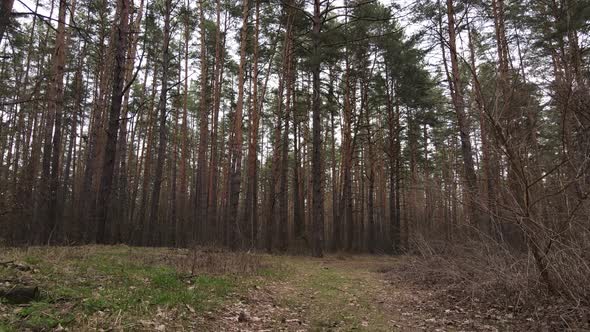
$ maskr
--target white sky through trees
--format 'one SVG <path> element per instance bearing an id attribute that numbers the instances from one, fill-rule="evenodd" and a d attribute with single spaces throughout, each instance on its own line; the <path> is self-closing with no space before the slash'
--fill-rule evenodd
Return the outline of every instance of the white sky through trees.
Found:
<path id="1" fill-rule="evenodd" d="M 417 21 L 416 5 L 420 1 L 404 0 L 391 1 L 379 0 L 383 5 L 392 7 L 392 16 L 404 30 L 405 38 L 418 33 L 424 33 L 418 47 L 424 50 L 428 50 L 424 58 L 424 62 L 427 68 L 440 85 L 445 94 L 447 93 L 446 78 L 442 64 L 442 59 L 439 42 L 437 41 L 436 22 Z M 191 89 L 197 89 L 200 70 L 199 56 L 200 32 L 198 24 L 192 31 L 190 48 L 193 53 L 189 63 L 189 77 Z M 229 30 L 226 44 L 227 52 L 234 62 L 238 63 L 239 53 L 237 38 L 239 32 L 240 18 L 230 18 L 231 22 L 228 26 Z M 51 20 L 49 20 L 51 2 L 47 0 L 40 0 L 40 6 L 37 11 L 43 24 L 51 24 L 55 29 L 57 25 L 58 1 L 54 0 L 54 8 Z M 551 81 L 546 75 L 541 75 L 533 68 L 527 67 L 526 56 L 530 53 L 525 40 L 521 42 L 522 51 L 524 58 L 525 70 L 529 79 L 538 83 Z M 493 21 L 487 18 L 483 18 L 477 13 L 473 13 L 471 19 L 478 33 L 493 34 Z M 457 36 L 457 45 L 461 58 L 468 59 L 468 43 L 466 29 L 463 29 Z M 13 12 L 29 13 L 35 9 L 36 0 L 15 0 Z M 483 56 L 490 61 L 495 61 L 496 56 L 495 49 L 489 45 L 483 45 Z M 182 27 L 180 22 L 173 33 L 172 38 L 181 44 L 183 37 Z M 266 97 L 268 99 L 273 88 L 277 86 L 278 79 L 277 75 L 272 75 L 269 84 L 269 92 Z M 26 22 L 32 20 L 32 15 L 18 17 L 18 22 Z M 136 56 L 135 67 L 140 66 L 141 49 Z M 332 1 L 332 6 L 341 6 L 345 4 L 343 0 Z M 69 12 L 67 18 L 69 26 L 75 29 L 81 28 L 69 21 Z M 306 1 L 307 11 L 311 12 L 311 1 Z M 227 107 L 221 107 L 221 117 L 227 112 Z M 196 8 L 198 2 L 190 1 L 190 6 Z M 265 70 L 265 63 L 260 63 L 261 71 Z M 443 15 L 443 27 L 446 23 L 446 15 Z M 336 140 L 340 141 L 340 132 L 338 131 Z M 261 35 L 261 42 L 265 42 L 265 37 Z M 215 17 L 211 16 L 207 18 L 214 21 Z M 142 69 L 146 64 L 143 58 Z M 326 73 L 322 73 L 324 82 Z M 582 35 L 581 42 L 586 41 Z M 474 142 L 475 146 L 479 146 L 478 142 Z M 546 90 L 545 95 L 550 95 Z M 179 1 L 178 6 L 183 4 Z M 224 19 L 222 15 L 222 26 Z M 276 1 L 279 6 L 280 1 Z"/>

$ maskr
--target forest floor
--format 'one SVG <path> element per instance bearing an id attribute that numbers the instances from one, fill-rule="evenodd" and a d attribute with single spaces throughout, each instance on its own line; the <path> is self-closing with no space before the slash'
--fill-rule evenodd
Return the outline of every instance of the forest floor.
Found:
<path id="1" fill-rule="evenodd" d="M 0 289 L 21 285 L 38 286 L 41 292 L 39 298 L 30 303 L 16 304 L 0 299 L 0 331 L 214 331 L 486 331 L 527 330 L 535 327 L 536 317 L 513 314 L 499 308 L 481 303 L 466 302 L 432 288 L 414 284 L 401 273 L 407 257 L 331 255 L 321 259 L 299 256 L 273 256 L 244 253 L 229 253 L 212 250 L 191 251 L 182 249 L 138 248 L 123 246 L 84 246 L 17 249 L 0 249 Z"/>

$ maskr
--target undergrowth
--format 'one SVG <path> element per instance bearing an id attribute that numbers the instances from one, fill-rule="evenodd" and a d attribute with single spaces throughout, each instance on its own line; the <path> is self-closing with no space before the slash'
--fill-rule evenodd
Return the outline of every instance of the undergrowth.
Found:
<path id="1" fill-rule="evenodd" d="M 560 287 L 551 291 L 541 279 L 532 255 L 525 253 L 517 253 L 496 243 L 468 242 L 452 245 L 447 243 L 418 240 L 414 246 L 418 254 L 402 261 L 394 275 L 421 287 L 437 292 L 439 299 L 448 301 L 450 299 L 483 310 L 493 308 L 519 315 L 538 322 L 542 325 L 559 329 L 566 328 L 578 329 L 590 327 L 590 307 L 587 295 L 584 290 L 590 288 L 589 279 L 578 271 L 558 271 L 553 276 L 569 276 L 570 282 L 554 283 Z M 569 263 L 565 261 L 550 267 L 554 269 L 562 268 Z M 569 266 L 569 270 L 581 267 Z"/>
<path id="2" fill-rule="evenodd" d="M 255 273 L 262 265 L 255 256 L 246 261 L 241 253 L 239 259 L 228 253 L 218 253 L 215 260 L 206 260 L 212 264 L 192 265 L 193 257 L 200 256 L 197 252 L 190 252 L 186 250 L 145 248 L 85 246 L 70 248 L 55 247 L 47 248 L 12 249 L 2 252 L 0 260 L 16 260 L 30 266 L 30 270 L 20 271 L 0 267 L 0 279 L 21 284 L 38 286 L 42 290 L 40 298 L 26 306 L 14 306 L 0 303 L 0 331 L 16 331 L 25 329 L 44 330 L 69 326 L 75 329 L 100 329 L 133 327 L 141 321 L 150 321 L 155 313 L 167 319 L 181 321 L 178 317 L 194 315 L 217 308 L 231 293 L 239 290 L 240 284 L 246 281 L 245 274 Z M 224 270 L 219 270 L 217 259 L 225 262 Z M 241 264 L 230 269 L 228 262 L 237 262 Z M 142 326 L 150 330 L 155 326 Z M 223 273 L 230 270 L 234 273 Z"/>

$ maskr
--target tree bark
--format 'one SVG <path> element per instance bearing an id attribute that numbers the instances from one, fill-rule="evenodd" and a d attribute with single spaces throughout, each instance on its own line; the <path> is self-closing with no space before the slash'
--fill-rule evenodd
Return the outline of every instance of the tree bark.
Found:
<path id="1" fill-rule="evenodd" d="M 184 14 L 184 69 L 183 96 L 182 116 L 181 139 L 181 155 L 179 169 L 180 184 L 179 189 L 179 210 L 180 215 L 177 224 L 175 225 L 176 235 L 176 246 L 178 247 L 187 245 L 189 239 L 186 237 L 187 223 L 187 216 L 188 218 L 187 207 L 188 190 L 187 183 L 187 164 L 190 154 L 188 132 L 188 94 L 189 78 L 188 74 L 189 58 L 190 20 L 188 6 L 189 4 L 187 0 L 185 3 L 186 11 Z M 216 59 L 217 62 L 217 54 Z"/>
<path id="2" fill-rule="evenodd" d="M 160 195 L 163 179 L 163 170 L 166 158 L 167 136 L 166 120 L 167 116 L 167 108 L 168 82 L 170 55 L 169 47 L 170 37 L 170 19 L 172 7 L 171 0 L 165 0 L 165 10 L 163 34 L 162 65 L 162 71 L 161 88 L 158 105 L 159 115 L 159 132 L 158 153 L 154 178 L 154 186 L 152 194 L 152 198 L 150 212 L 150 221 L 148 229 L 153 233 L 149 235 L 148 245 L 158 245 L 161 239 L 159 235 L 160 230 L 157 226 L 159 218 Z"/>
<path id="3" fill-rule="evenodd" d="M 447 12 L 448 24 L 449 44 L 451 67 L 450 84 L 452 100 L 456 115 L 461 143 L 461 152 L 463 159 L 464 172 L 467 206 L 472 223 L 478 225 L 480 216 L 476 205 L 478 201 L 479 194 L 473 156 L 473 151 L 470 138 L 469 120 L 465 108 L 460 71 L 459 68 L 458 53 L 456 45 L 456 33 L 455 12 L 453 0 L 447 0 Z"/>
<path id="4" fill-rule="evenodd" d="M 110 196 L 111 196 L 114 169 L 121 108 L 124 94 L 124 90 L 126 59 L 126 55 L 128 36 L 128 27 L 129 5 L 128 0 L 119 0 L 118 5 L 120 8 L 120 15 L 115 39 L 113 40 L 115 55 L 113 70 L 112 96 L 107 129 L 107 140 L 105 144 L 104 151 L 103 167 L 97 204 L 97 224 L 96 243 L 105 243 L 108 241 L 106 231 Z"/>
<path id="5" fill-rule="evenodd" d="M 4 35 L 8 26 L 10 22 L 10 18 L 14 1 L 15 0 L 4 0 L 3 2 L 2 0 L 2 4 L 0 7 L 0 44 L 2 43 Z"/>
<path id="6" fill-rule="evenodd" d="M 217 0 L 216 13 L 217 28 L 216 33 L 216 48 L 214 76 L 214 91 L 213 114 L 211 136 L 211 148 L 209 165 L 209 177 L 208 181 L 209 185 L 208 208 L 209 212 L 208 215 L 210 228 L 216 230 L 216 234 L 215 238 L 222 243 L 224 238 L 221 231 L 223 229 L 222 224 L 219 220 L 218 207 L 218 192 L 219 172 L 218 168 L 220 157 L 218 151 L 218 127 L 221 96 L 221 91 L 223 83 L 223 72 L 225 56 L 224 55 L 225 41 L 228 21 L 227 18 L 227 11 L 224 23 L 224 37 L 221 39 L 220 14 L 221 10 L 220 0 Z"/>
<path id="7" fill-rule="evenodd" d="M 61 139 L 63 103 L 63 79 L 65 66 L 66 52 L 66 30 L 65 25 L 67 0 L 60 0 L 58 18 L 58 25 L 53 55 L 50 80 L 47 93 L 48 104 L 47 105 L 47 116 L 45 124 L 44 141 L 42 167 L 41 193 L 44 204 L 42 206 L 47 208 L 47 223 L 41 227 L 42 233 L 40 240 L 43 242 L 49 242 L 56 226 L 57 206 L 57 193 L 59 186 L 59 179 L 60 167 L 59 163 L 61 155 Z"/>
<path id="8" fill-rule="evenodd" d="M 238 212 L 239 198 L 241 182 L 242 139 L 242 116 L 244 101 L 244 70 L 246 58 L 247 35 L 249 10 L 248 5 L 248 0 L 244 0 L 242 4 L 242 24 L 240 38 L 240 63 L 238 69 L 238 97 L 236 109 L 233 121 L 232 141 L 230 145 L 231 150 L 230 179 L 229 212 L 230 229 L 229 232 L 229 241 L 230 248 L 234 250 L 238 248 L 242 245 L 243 236 L 242 231 L 239 227 Z"/>
<path id="9" fill-rule="evenodd" d="M 285 41 L 284 46 L 285 50 L 284 52 L 283 71 L 284 89 L 286 92 L 283 118 L 284 128 L 282 129 L 281 152 L 280 180 L 279 198 L 278 241 L 278 249 L 286 252 L 288 245 L 289 208 L 288 191 L 288 162 L 289 140 L 289 118 L 291 110 L 292 82 L 293 71 L 292 66 L 293 58 L 292 60 L 293 49 L 292 51 L 293 15 L 291 7 L 287 8 L 287 19 Z"/>
<path id="10" fill-rule="evenodd" d="M 321 10 L 320 12 L 321 0 L 313 0 L 314 12 L 312 20 L 313 24 L 311 33 L 313 61 L 312 66 L 313 87 L 312 110 L 313 136 L 312 173 L 312 255 L 316 257 L 323 257 L 324 235 L 324 211 L 323 186 L 322 152 L 321 117 L 321 105 L 320 77 L 321 61 L 320 36 L 322 25 Z"/>
<path id="11" fill-rule="evenodd" d="M 259 0 L 255 0 L 255 22 L 254 43 L 253 66 L 253 72 L 252 113 L 252 117 L 251 121 L 248 146 L 247 165 L 248 172 L 246 194 L 244 205 L 244 224 L 247 230 L 249 230 L 250 246 L 255 248 L 256 242 L 258 225 L 257 224 L 257 208 L 258 204 L 257 200 L 258 170 L 257 172 L 258 136 L 260 119 L 260 115 L 258 103 L 258 60 L 259 38 L 260 15 Z"/>
<path id="12" fill-rule="evenodd" d="M 208 135 L 208 119 L 209 115 L 208 109 L 207 81 L 208 71 L 206 48 L 205 25 L 205 19 L 203 7 L 204 1 L 200 1 L 199 7 L 201 44 L 200 51 L 200 60 L 201 66 L 199 110 L 200 115 L 199 120 L 199 144 L 197 162 L 195 204 L 196 225 L 199 230 L 197 238 L 204 242 L 208 242 L 207 229 L 207 192 L 208 188 L 207 165 Z"/>

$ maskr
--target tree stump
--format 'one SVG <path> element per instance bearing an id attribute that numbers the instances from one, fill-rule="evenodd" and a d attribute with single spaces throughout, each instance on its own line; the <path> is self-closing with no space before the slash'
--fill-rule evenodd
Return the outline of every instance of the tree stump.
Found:
<path id="1" fill-rule="evenodd" d="M 7 299 L 11 303 L 17 304 L 21 304 L 30 302 L 39 298 L 40 292 L 38 287 L 14 286 L 9 288 L 0 288 L 0 297 Z"/>

